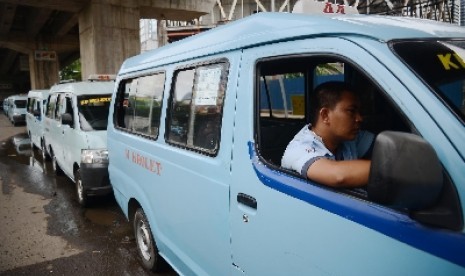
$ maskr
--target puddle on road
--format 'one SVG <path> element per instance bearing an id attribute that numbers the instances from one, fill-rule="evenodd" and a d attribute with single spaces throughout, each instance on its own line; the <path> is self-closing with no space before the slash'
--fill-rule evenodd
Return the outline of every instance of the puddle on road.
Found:
<path id="1" fill-rule="evenodd" d="M 118 223 L 118 215 L 112 212 L 105 210 L 93 209 L 89 209 L 85 211 L 85 217 L 91 221 L 92 223 L 105 226 L 112 226 L 117 223 Z"/>
<path id="2" fill-rule="evenodd" d="M 30 144 L 30 138 L 24 133 L 15 136 L 3 142 L 1 148 L 7 157 L 12 158 L 19 163 L 29 165 L 32 152 Z"/>

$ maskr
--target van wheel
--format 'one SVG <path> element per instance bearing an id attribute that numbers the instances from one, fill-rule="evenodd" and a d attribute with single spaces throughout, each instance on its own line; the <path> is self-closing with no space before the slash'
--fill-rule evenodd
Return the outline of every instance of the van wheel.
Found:
<path id="1" fill-rule="evenodd" d="M 142 261 L 143 267 L 154 272 L 160 270 L 162 258 L 158 255 L 158 249 L 155 244 L 149 224 L 145 214 L 141 207 L 135 212 L 134 219 L 134 226 L 135 238 L 139 255 Z"/>
<path id="2" fill-rule="evenodd" d="M 77 194 L 78 202 L 82 207 L 86 207 L 88 204 L 88 197 L 85 191 L 83 186 L 82 181 L 80 174 L 80 169 L 77 169 L 75 173 L 75 178 L 76 190 Z"/>
<path id="3" fill-rule="evenodd" d="M 59 166 L 57 162 L 56 157 L 53 152 L 52 150 L 51 154 L 52 158 L 52 167 L 55 174 L 56 175 L 61 176 L 59 175 L 63 175 L 63 171 L 62 170 Z"/>
<path id="4" fill-rule="evenodd" d="M 47 161 L 51 160 L 50 156 L 47 152 L 46 145 L 45 146 L 45 141 L 43 140 L 41 140 L 41 149 L 42 157 L 43 161 Z"/>
<path id="5" fill-rule="evenodd" d="M 34 151 L 36 148 L 33 142 L 32 143 L 32 138 L 30 141 L 30 145 L 32 156 L 34 156 Z"/>

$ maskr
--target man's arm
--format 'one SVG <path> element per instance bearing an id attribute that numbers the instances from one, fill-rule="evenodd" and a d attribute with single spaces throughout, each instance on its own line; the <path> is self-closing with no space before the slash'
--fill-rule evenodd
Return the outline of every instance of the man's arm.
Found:
<path id="1" fill-rule="evenodd" d="M 348 188 L 364 186 L 368 183 L 369 174 L 371 161 L 367 160 L 358 160 L 336 161 L 324 158 L 321 158 L 314 162 L 307 171 L 307 177 L 314 181 L 328 186 L 340 188 Z"/>

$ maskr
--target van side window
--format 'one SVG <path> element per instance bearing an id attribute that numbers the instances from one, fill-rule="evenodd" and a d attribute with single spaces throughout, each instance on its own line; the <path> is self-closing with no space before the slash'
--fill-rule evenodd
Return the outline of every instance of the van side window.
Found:
<path id="1" fill-rule="evenodd" d="M 207 65 L 201 65 L 191 68 L 179 70 L 175 72 L 175 77 L 171 91 L 170 104 L 168 108 L 166 138 L 169 143 L 204 153 L 212 156 L 217 154 L 219 147 L 222 115 L 228 65 L 225 61 L 220 63 Z"/>
<path id="2" fill-rule="evenodd" d="M 64 94 L 59 94 L 57 98 L 57 107 L 56 107 L 54 116 L 55 120 L 60 121 L 61 121 L 61 116 L 65 111 L 66 106 L 65 105 L 65 98 Z"/>
<path id="3" fill-rule="evenodd" d="M 36 99 L 34 98 L 28 98 L 27 111 L 28 113 L 33 114 L 34 108 L 35 110 Z"/>
<path id="4" fill-rule="evenodd" d="M 74 111 L 72 103 L 72 98 L 68 97 L 67 97 L 64 99 L 65 103 L 65 109 L 63 113 L 69 113 L 72 117 L 73 119 L 74 117 Z M 74 128 L 74 125 L 69 126 L 72 128 Z"/>
<path id="5" fill-rule="evenodd" d="M 49 96 L 47 107 L 46 117 L 53 119 L 54 117 L 56 106 L 57 94 L 54 94 Z"/>
<path id="6" fill-rule="evenodd" d="M 128 130 L 128 131 L 152 138 L 158 137 L 159 131 L 165 76 L 165 72 L 155 74 L 122 81 L 120 85 L 116 100 L 115 109 L 115 122 L 117 127 Z"/>
<path id="7" fill-rule="evenodd" d="M 385 95 L 370 79 L 366 74 L 351 63 L 336 57 L 312 56 L 310 57 L 291 57 L 267 60 L 257 63 L 257 70 L 258 108 L 257 112 L 258 116 L 257 142 L 258 150 L 263 160 L 278 167 L 281 165 L 281 158 L 288 144 L 303 127 L 310 122 L 311 113 L 309 100 L 314 88 L 319 84 L 329 81 L 343 81 L 349 83 L 361 95 L 364 129 L 376 134 L 384 130 L 393 130 L 411 132 L 411 127 L 405 118 L 393 104 L 389 101 Z"/>

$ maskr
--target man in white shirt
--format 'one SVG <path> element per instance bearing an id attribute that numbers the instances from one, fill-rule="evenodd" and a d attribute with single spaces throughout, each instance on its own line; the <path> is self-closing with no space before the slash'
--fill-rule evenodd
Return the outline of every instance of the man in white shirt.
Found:
<path id="1" fill-rule="evenodd" d="M 360 102 L 358 96 L 351 87 L 342 82 L 326 82 L 316 87 L 310 103 L 312 112 L 311 123 L 298 132 L 285 150 L 281 163 L 282 167 L 297 171 L 305 177 L 318 183 L 334 187 L 359 187 L 367 185 L 370 167 L 370 161 L 361 159 L 370 153 L 374 138 L 372 133 L 360 130 L 362 119 L 360 112 Z"/>

